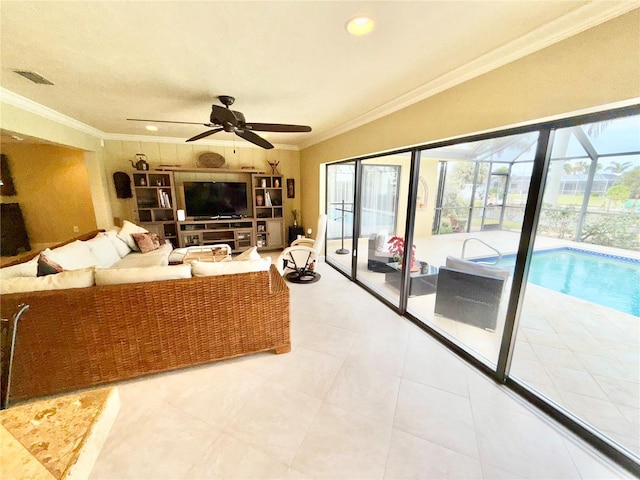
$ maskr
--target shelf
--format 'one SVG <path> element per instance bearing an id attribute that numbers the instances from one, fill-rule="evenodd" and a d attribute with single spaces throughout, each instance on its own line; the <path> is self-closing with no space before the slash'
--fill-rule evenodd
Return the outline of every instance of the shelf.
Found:
<path id="1" fill-rule="evenodd" d="M 235 173 L 258 174 L 264 174 L 264 170 L 254 169 L 238 169 L 218 168 L 182 167 L 162 167 L 157 169 L 160 171 L 195 172 L 218 173 Z"/>
<path id="2" fill-rule="evenodd" d="M 156 170 L 150 171 L 133 171 L 133 194 L 138 224 L 159 235 L 162 240 L 169 239 L 177 246 L 176 208 L 175 203 L 176 199 L 172 172 L 160 172 Z"/>

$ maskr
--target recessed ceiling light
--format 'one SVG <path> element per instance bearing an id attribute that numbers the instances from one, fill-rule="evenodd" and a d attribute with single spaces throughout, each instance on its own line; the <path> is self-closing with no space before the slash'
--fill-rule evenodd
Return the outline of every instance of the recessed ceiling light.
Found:
<path id="1" fill-rule="evenodd" d="M 351 19 L 347 22 L 346 27 L 347 31 L 351 34 L 357 36 L 361 36 L 369 34 L 374 28 L 374 23 L 372 19 L 368 17 L 363 16 L 359 16 Z"/>
<path id="2" fill-rule="evenodd" d="M 158 131 L 158 127 L 153 125 L 147 125 L 145 128 L 149 131 Z"/>
<path id="3" fill-rule="evenodd" d="M 13 134 L 12 133 L 11 138 L 17 141 L 22 141 L 25 139 L 17 135 Z"/>
<path id="4" fill-rule="evenodd" d="M 265 139 L 268 139 L 269 137 L 269 135 L 265 133 L 259 132 L 261 133 L 258 133 L 259 136 Z"/>

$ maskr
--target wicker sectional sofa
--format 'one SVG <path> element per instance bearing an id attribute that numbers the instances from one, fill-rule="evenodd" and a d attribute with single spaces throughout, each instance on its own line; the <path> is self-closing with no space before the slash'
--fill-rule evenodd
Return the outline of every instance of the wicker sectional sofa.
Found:
<path id="1" fill-rule="evenodd" d="M 11 402 L 64 392 L 191 366 L 251 353 L 270 350 L 280 353 L 290 352 L 289 293 L 287 285 L 272 264 L 267 271 L 263 271 L 114 285 L 95 285 L 88 287 L 4 294 L 0 299 L 2 318 L 11 318 L 22 303 L 30 306 L 19 322 L 15 344 L 10 398 Z"/>

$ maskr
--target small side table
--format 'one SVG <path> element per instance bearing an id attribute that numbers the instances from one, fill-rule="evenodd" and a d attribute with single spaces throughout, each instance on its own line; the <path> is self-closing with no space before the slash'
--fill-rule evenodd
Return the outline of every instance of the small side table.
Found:
<path id="1" fill-rule="evenodd" d="M 288 245 L 290 245 L 293 241 L 297 239 L 298 235 L 300 235 L 304 236 L 304 228 L 301 226 L 289 226 L 288 229 Z"/>

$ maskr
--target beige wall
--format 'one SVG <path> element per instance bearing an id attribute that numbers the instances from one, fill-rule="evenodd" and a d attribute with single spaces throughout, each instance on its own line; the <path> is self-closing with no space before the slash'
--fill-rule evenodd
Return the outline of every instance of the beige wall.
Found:
<path id="1" fill-rule="evenodd" d="M 51 145 L 38 145 L 4 144 L 1 152 L 7 156 L 16 189 L 18 195 L 0 197 L 3 203 L 19 203 L 21 208 L 31 244 L 47 244 L 56 243 L 97 229 L 84 153 L 78 150 Z M 74 226 L 79 230 L 74 233 Z"/>
<path id="2" fill-rule="evenodd" d="M 133 199 L 117 199 L 113 179 L 113 173 L 119 171 L 131 174 L 134 170 L 130 162 L 138 152 L 146 155 L 151 169 L 156 169 L 162 164 L 176 165 L 189 168 L 197 167 L 198 157 L 205 152 L 213 152 L 221 154 L 225 159 L 225 167 L 210 173 L 206 172 L 190 173 L 184 172 L 176 173 L 176 182 L 178 202 L 178 208 L 183 208 L 181 186 L 183 181 L 207 181 L 211 180 L 250 181 L 250 174 L 224 173 L 225 169 L 240 169 L 245 166 L 270 172 L 269 162 L 280 162 L 277 168 L 283 178 L 294 178 L 296 183 L 296 195 L 294 199 L 284 198 L 285 223 L 290 226 L 293 222 L 292 209 L 300 210 L 300 159 L 298 150 L 274 149 L 270 150 L 240 146 L 233 147 L 213 146 L 189 143 L 162 143 L 106 140 L 104 151 L 104 163 L 109 185 L 108 192 L 113 214 L 117 222 L 125 219 L 135 221 L 135 212 Z"/>
<path id="3" fill-rule="evenodd" d="M 317 217 L 320 210 L 324 210 L 320 171 L 325 163 L 376 152 L 489 130 L 640 97 L 640 9 L 629 13 L 472 80 L 392 114 L 301 151 L 301 170 L 304 193 L 302 208 L 304 217 Z M 430 199 L 435 194 L 430 189 Z"/>
<path id="4" fill-rule="evenodd" d="M 92 134 L 22 109 L 14 105 L 1 101 L 0 106 L 0 126 L 5 130 L 16 133 L 25 137 L 30 137 L 53 144 L 74 148 L 84 152 L 84 160 L 88 175 L 88 179 L 96 223 L 99 228 L 108 229 L 111 225 L 111 212 L 107 192 L 107 184 L 102 163 L 102 153 L 101 142 L 97 134 Z"/>

